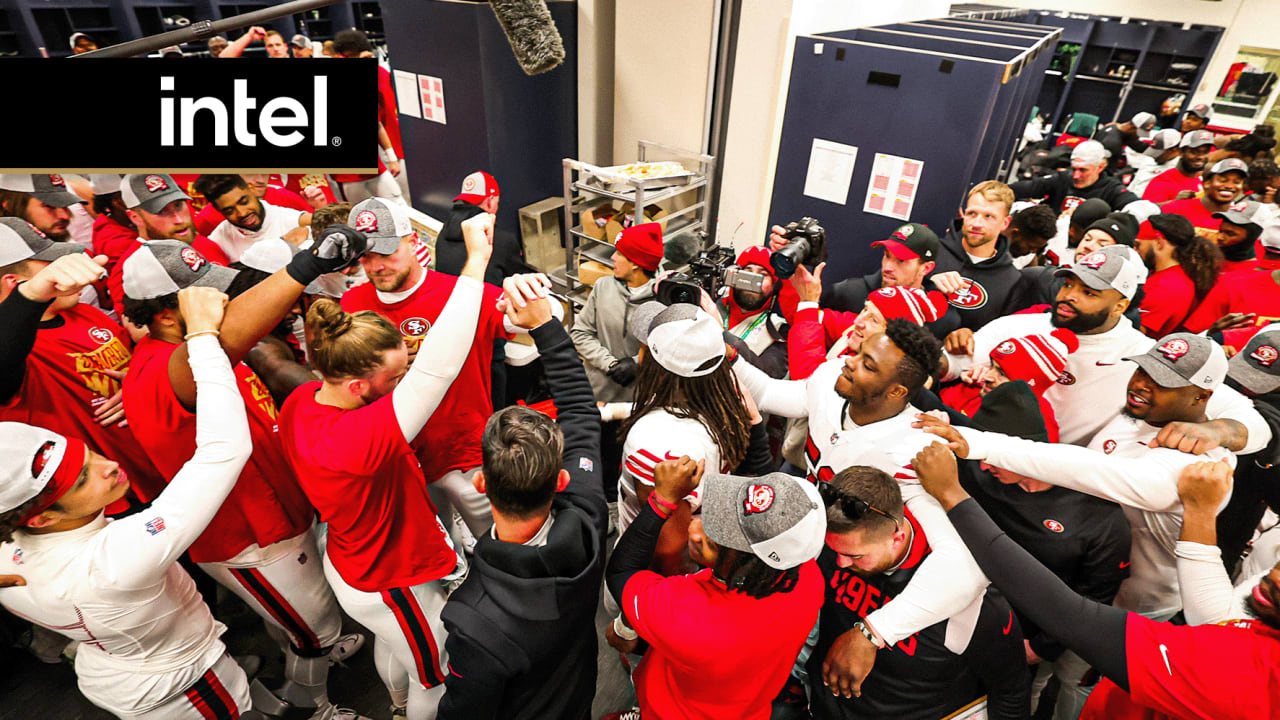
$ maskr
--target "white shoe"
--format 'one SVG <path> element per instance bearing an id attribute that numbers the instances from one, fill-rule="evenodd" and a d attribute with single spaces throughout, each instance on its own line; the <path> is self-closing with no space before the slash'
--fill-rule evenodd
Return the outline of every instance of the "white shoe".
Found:
<path id="1" fill-rule="evenodd" d="M 365 642 L 364 634 L 356 633 L 341 636 L 331 649 L 328 656 L 330 665 L 341 664 L 347 659 L 359 651 L 363 646 Z"/>

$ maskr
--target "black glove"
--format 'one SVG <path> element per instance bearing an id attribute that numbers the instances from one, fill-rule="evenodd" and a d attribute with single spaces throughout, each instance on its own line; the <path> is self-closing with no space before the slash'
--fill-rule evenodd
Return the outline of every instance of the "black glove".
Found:
<path id="1" fill-rule="evenodd" d="M 342 224 L 333 224 L 324 229 L 322 237 L 315 241 L 310 251 L 303 251 L 293 257 L 286 269 L 291 277 L 304 286 L 309 284 L 322 274 L 340 271 L 353 265 L 366 250 L 368 240 L 364 234 Z"/>
<path id="2" fill-rule="evenodd" d="M 624 387 L 629 386 L 634 382 L 636 378 L 637 364 L 635 358 L 627 357 L 619 360 L 612 364 L 605 374 L 614 382 Z"/>

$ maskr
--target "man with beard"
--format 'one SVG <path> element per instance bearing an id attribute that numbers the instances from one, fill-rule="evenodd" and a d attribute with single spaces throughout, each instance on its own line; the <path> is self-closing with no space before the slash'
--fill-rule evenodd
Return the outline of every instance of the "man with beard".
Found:
<path id="1" fill-rule="evenodd" d="M 304 191 L 317 203 L 314 207 L 312 202 L 295 192 L 280 186 L 270 184 L 270 174 L 241 174 L 252 196 L 273 206 L 296 209 L 301 212 L 310 212 L 316 207 L 323 206 L 320 202 L 328 203 L 320 186 L 311 186 Z M 225 218 L 216 206 L 209 202 L 196 213 L 194 220 L 197 231 L 203 235 L 210 235 Z"/>
<path id="2" fill-rule="evenodd" d="M 136 229 L 136 241 L 122 251 L 111 268 L 107 282 L 108 290 L 114 310 L 123 321 L 122 306 L 124 296 L 123 281 L 123 266 L 125 261 L 147 241 L 164 239 L 179 240 L 192 246 L 208 261 L 218 265 L 227 265 L 231 262 L 218 246 L 195 232 L 190 205 L 190 199 L 170 175 L 156 174 L 130 174 L 121 179 L 120 192 L 126 211 L 126 216 Z"/>
<path id="3" fill-rule="evenodd" d="M 311 225 L 312 212 L 272 205 L 255 196 L 241 175 L 217 175 L 205 174 L 195 181 L 195 190 L 203 195 L 225 218 L 210 234 L 209 239 L 220 248 L 230 261 L 235 262 L 248 247 L 259 240 L 285 237 L 291 230 Z"/>
<path id="4" fill-rule="evenodd" d="M 24 175 L 6 174 L 0 176 L 0 216 L 8 216 L 21 218 L 55 242 L 65 242 L 71 239 L 69 228 L 71 217 L 70 207 L 85 201 L 69 189 L 60 174 L 42 174 Z"/>
<path id="5" fill-rule="evenodd" d="M 930 540 L 931 552 L 916 570 L 912 579 L 893 601 L 865 615 L 866 633 L 851 629 L 835 640 L 824 671 L 831 691 L 856 692 L 876 661 L 877 649 L 892 646 L 964 609 L 981 596 L 984 580 L 966 551 L 956 543 L 954 532 L 930 497 L 921 491 L 911 462 L 934 438 L 911 426 L 919 412 L 909 401 L 936 371 L 940 345 L 928 331 L 903 319 L 888 321 L 884 330 L 865 339 L 856 355 L 826 361 L 805 381 L 776 381 L 741 359 L 733 364 L 734 374 L 756 401 L 760 411 L 793 418 L 808 417 L 808 435 L 804 454 L 811 482 L 826 482 L 854 464 L 875 467 L 897 480 L 906 506 Z"/>
<path id="6" fill-rule="evenodd" d="M 772 252 L 765 246 L 749 246 L 740 253 L 736 260 L 736 265 L 746 271 L 763 276 L 762 290 L 757 292 L 736 288 L 717 303 L 725 329 L 740 340 L 754 355 L 749 359 L 773 378 L 781 378 L 787 374 L 787 327 L 778 304 L 778 292 L 780 288 L 769 259 Z"/>
<path id="7" fill-rule="evenodd" d="M 1197 234 L 1216 244 L 1221 220 L 1216 215 L 1231 210 L 1243 190 L 1248 174 L 1248 167 L 1243 161 L 1235 158 L 1228 158 L 1215 163 L 1205 175 L 1201 196 L 1169 201 L 1160 207 L 1163 213 L 1181 215 L 1190 220 Z"/>
<path id="8" fill-rule="evenodd" d="M 1132 375 L 1121 359 L 1146 352 L 1156 342 L 1143 334 L 1123 316 L 1148 274 L 1145 266 L 1133 248 L 1114 244 L 1082 258 L 1073 267 L 1058 269 L 1065 281 L 1050 312 L 1009 316 L 992 322 L 976 333 L 961 328 L 946 339 L 945 379 L 953 379 L 972 366 L 975 358 L 985 358 L 1003 341 L 1032 334 L 1046 334 L 1059 327 L 1075 331 L 1080 347 L 1068 357 L 1066 369 L 1045 395 L 1054 408 L 1062 443 L 1085 445 L 1123 409 L 1124 388 Z M 1246 398 L 1228 388 L 1220 388 L 1207 407 L 1208 422 L 1172 422 L 1158 436 L 1159 446 L 1193 448 L 1202 451 L 1221 446 L 1242 454 L 1261 450 L 1271 438 L 1270 428 Z"/>
<path id="9" fill-rule="evenodd" d="M 1014 264 L 1008 249 L 1009 241 L 1003 234 L 1011 222 L 1010 212 L 1015 197 L 1009 186 L 997 181 L 984 181 L 970 190 L 963 214 L 951 226 L 944 237 L 932 281 L 941 290 L 958 313 L 962 327 L 976 330 L 994 319 L 1026 308 L 1034 302 L 1036 288 L 1024 280 L 1023 275 Z"/>
<path id="10" fill-rule="evenodd" d="M 1194 131 L 1206 129 L 1212 116 L 1211 108 L 1206 104 L 1202 103 L 1193 106 L 1187 110 L 1182 121 L 1180 129 L 1184 134 Z"/>
<path id="11" fill-rule="evenodd" d="M 1086 199 L 1097 197 L 1107 201 L 1112 210 L 1119 210 L 1139 199 L 1116 178 L 1105 173 L 1109 153 L 1097 140 L 1087 140 L 1074 147 L 1071 156 L 1071 168 L 1014 183 L 1010 186 L 1017 199 L 1035 200 L 1045 198 L 1044 202 L 1059 213 L 1069 211 Z"/>
<path id="12" fill-rule="evenodd" d="M 1183 191 L 1198 192 L 1200 188 L 1200 174 L 1203 170 L 1214 147 L 1214 133 L 1204 130 L 1198 130 L 1184 135 L 1179 144 L 1179 158 L 1176 165 L 1151 178 L 1142 189 L 1142 199 L 1159 204 L 1173 200 Z"/>

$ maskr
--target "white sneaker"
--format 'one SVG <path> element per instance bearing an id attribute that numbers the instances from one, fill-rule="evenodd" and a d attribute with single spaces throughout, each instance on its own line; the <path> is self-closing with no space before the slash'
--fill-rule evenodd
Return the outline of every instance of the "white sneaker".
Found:
<path id="1" fill-rule="evenodd" d="M 347 659 L 359 651 L 363 646 L 365 642 L 364 634 L 356 633 L 341 636 L 331 649 L 328 656 L 330 665 L 341 664 Z"/>

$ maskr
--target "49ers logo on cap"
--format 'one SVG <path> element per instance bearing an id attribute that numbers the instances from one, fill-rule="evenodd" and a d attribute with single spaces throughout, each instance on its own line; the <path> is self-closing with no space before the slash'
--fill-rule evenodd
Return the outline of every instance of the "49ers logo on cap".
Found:
<path id="1" fill-rule="evenodd" d="M 431 325 L 429 321 L 421 317 L 414 317 L 403 320 L 400 326 L 400 330 L 402 335 L 410 337 L 421 337 L 426 335 Z"/>
<path id="2" fill-rule="evenodd" d="M 192 248 L 183 248 L 179 254 L 184 263 L 194 272 L 198 271 L 207 264 L 206 260 L 199 252 Z"/>
<path id="3" fill-rule="evenodd" d="M 365 210 L 358 214 L 355 221 L 354 229 L 361 232 L 374 232 L 377 228 L 377 216 L 372 210 Z"/>
<path id="4" fill-rule="evenodd" d="M 100 344 L 104 344 L 112 340 L 114 336 L 110 330 L 100 327 L 93 327 L 88 332 L 88 336 Z"/>
<path id="5" fill-rule="evenodd" d="M 775 491 L 771 486 L 765 485 L 750 485 L 748 488 L 747 497 L 744 503 L 744 515 L 766 512 L 772 505 L 775 498 Z"/>
<path id="6" fill-rule="evenodd" d="M 168 189 L 168 183 L 161 175 L 149 175 L 144 178 L 144 184 L 147 190 L 153 193 Z"/>
<path id="7" fill-rule="evenodd" d="M 476 183 L 476 179 L 474 175 L 465 177 L 462 187 L 463 192 L 471 192 L 475 189 Z"/>
<path id="8" fill-rule="evenodd" d="M 1060 522 L 1053 519 L 1044 519 L 1043 524 L 1046 528 L 1055 533 L 1062 533 L 1065 528 Z"/>
<path id="9" fill-rule="evenodd" d="M 914 228 L 909 225 L 903 225 L 894 232 L 892 236 L 904 240 L 910 237 L 914 233 Z"/>
<path id="10" fill-rule="evenodd" d="M 947 295 L 947 299 L 950 304 L 961 309 L 975 309 L 983 307 L 988 302 L 988 293 L 982 285 L 975 281 L 966 278 L 962 278 L 968 285 L 956 292 Z"/>
<path id="11" fill-rule="evenodd" d="M 65 182 L 63 178 L 60 174 L 50 174 L 49 177 L 51 185 L 58 187 L 65 187 Z"/>
<path id="12" fill-rule="evenodd" d="M 31 466 L 31 475 L 35 478 L 39 478 L 46 468 L 56 446 L 55 441 L 49 440 L 42 444 L 33 458 Z"/>
<path id="13" fill-rule="evenodd" d="M 1187 353 L 1190 349 L 1189 343 L 1185 340 L 1180 338 L 1176 338 L 1167 341 L 1159 346 L 1156 350 L 1171 361 L 1176 362 Z"/>
<path id="14" fill-rule="evenodd" d="M 1101 266 L 1105 264 L 1107 260 L 1107 256 L 1101 252 L 1093 252 L 1081 259 L 1078 263 L 1094 270 L 1099 270 Z"/>
<path id="15" fill-rule="evenodd" d="M 1002 354 L 1013 354 L 1016 350 L 1016 344 L 1011 340 L 1007 340 L 1000 343 L 996 348 L 996 352 Z"/>
<path id="16" fill-rule="evenodd" d="M 1264 367 L 1271 367 L 1274 362 L 1280 357 L 1280 354 L 1274 346 L 1268 345 L 1261 345 L 1249 355 L 1260 365 Z"/>

